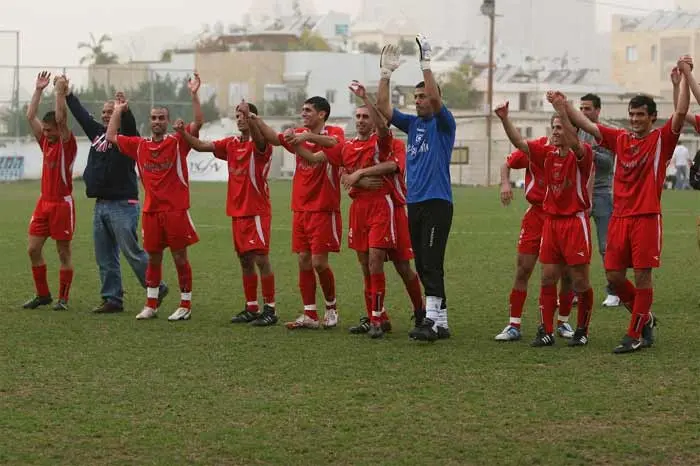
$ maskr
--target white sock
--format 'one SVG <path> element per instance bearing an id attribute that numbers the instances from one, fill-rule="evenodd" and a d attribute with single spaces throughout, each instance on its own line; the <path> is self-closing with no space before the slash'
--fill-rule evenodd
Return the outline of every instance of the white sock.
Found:
<path id="1" fill-rule="evenodd" d="M 426 296 L 426 317 L 434 322 L 433 330 L 436 330 L 440 317 L 440 310 L 442 303 L 442 298 L 438 297 L 430 296 Z"/>
<path id="2" fill-rule="evenodd" d="M 446 329 L 449 328 L 448 325 L 448 313 L 446 308 L 439 310 L 439 313 L 437 325 Z"/>

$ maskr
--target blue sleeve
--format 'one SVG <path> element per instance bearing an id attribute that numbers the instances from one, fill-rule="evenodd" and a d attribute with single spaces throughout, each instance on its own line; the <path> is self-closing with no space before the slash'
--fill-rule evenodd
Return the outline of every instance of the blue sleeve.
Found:
<path id="1" fill-rule="evenodd" d="M 411 125 L 417 116 L 405 114 L 393 108 L 392 114 L 392 118 L 390 123 L 403 132 L 408 133 Z"/>
<path id="2" fill-rule="evenodd" d="M 77 97 L 72 93 L 66 96 L 66 103 L 69 109 L 87 136 L 92 142 L 96 137 L 105 133 L 106 129 L 103 125 L 97 122 L 82 105 Z"/>
<path id="3" fill-rule="evenodd" d="M 435 116 L 437 123 L 437 127 L 439 131 L 451 134 L 456 134 L 456 123 L 454 117 L 444 104 L 441 109 Z"/>

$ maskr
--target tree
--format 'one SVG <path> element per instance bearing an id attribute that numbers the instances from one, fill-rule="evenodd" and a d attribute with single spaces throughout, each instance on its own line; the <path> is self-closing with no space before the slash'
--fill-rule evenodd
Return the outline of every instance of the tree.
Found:
<path id="1" fill-rule="evenodd" d="M 87 51 L 85 55 L 80 60 L 80 64 L 87 62 L 97 65 L 106 65 L 118 63 L 118 56 L 111 52 L 106 51 L 105 47 L 107 43 L 111 42 L 111 37 L 104 33 L 100 38 L 96 40 L 94 35 L 90 33 L 90 42 L 79 42 L 77 45 L 78 49 L 86 49 Z"/>
<path id="2" fill-rule="evenodd" d="M 300 36 L 297 44 L 293 44 L 290 48 L 290 50 L 317 51 L 329 51 L 332 49 L 325 40 L 321 36 L 314 32 L 309 28 L 305 26 Z"/>
<path id="3" fill-rule="evenodd" d="M 401 55 L 412 56 L 416 54 L 416 42 L 411 40 L 401 39 L 398 44 L 400 51 Z"/>
<path id="4" fill-rule="evenodd" d="M 458 68 L 448 73 L 445 79 L 441 79 L 442 96 L 446 105 L 455 109 L 467 109 L 474 108 L 477 96 L 472 87 L 473 76 L 471 66 L 467 63 L 462 63 Z"/>
<path id="5" fill-rule="evenodd" d="M 377 55 L 381 54 L 381 49 L 377 43 L 373 42 L 367 43 L 368 42 L 363 42 L 358 44 L 358 48 L 361 52 L 371 54 Z"/>

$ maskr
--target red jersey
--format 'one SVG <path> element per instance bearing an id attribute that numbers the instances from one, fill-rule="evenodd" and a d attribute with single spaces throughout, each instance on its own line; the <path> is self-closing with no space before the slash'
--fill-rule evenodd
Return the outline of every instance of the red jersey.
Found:
<path id="1" fill-rule="evenodd" d="M 179 133 L 165 135 L 162 141 L 154 141 L 150 138 L 118 135 L 117 140 L 120 151 L 125 155 L 136 160 L 142 183 L 145 191 L 144 212 L 158 212 L 188 210 L 190 205 L 188 169 L 186 158 L 191 149 L 189 145 Z M 186 131 L 196 136 L 192 131 L 191 124 L 186 127 Z"/>
<path id="2" fill-rule="evenodd" d="M 695 128 L 696 132 L 700 133 L 700 114 L 696 114 L 695 117 Z"/>
<path id="3" fill-rule="evenodd" d="M 406 145 L 402 140 L 394 138 L 392 140 L 392 159 L 397 165 L 397 171 L 394 173 L 387 176 L 392 185 L 392 199 L 396 205 L 401 206 L 406 205 L 406 196 L 407 192 L 406 181 Z"/>
<path id="4" fill-rule="evenodd" d="M 219 159 L 227 161 L 229 174 L 226 212 L 229 217 L 242 217 L 264 215 L 271 215 L 271 208 L 269 190 L 267 179 L 270 167 L 272 148 L 269 144 L 265 146 L 265 151 L 260 153 L 252 140 L 243 141 L 237 136 L 214 141 L 214 156 Z"/>
<path id="5" fill-rule="evenodd" d="M 362 140 L 355 138 L 335 147 L 326 153 L 329 162 L 334 165 L 342 166 L 349 174 L 359 169 L 371 167 L 385 161 L 391 160 L 391 153 L 393 137 L 390 133 L 386 138 L 380 138 L 375 132 L 366 140 Z M 349 192 L 349 196 L 354 199 L 359 198 L 372 198 L 383 197 L 387 194 L 391 193 L 392 187 L 389 179 L 385 177 L 383 186 L 375 190 L 367 190 L 359 188 L 351 188 Z"/>
<path id="6" fill-rule="evenodd" d="M 581 160 L 578 160 L 572 149 L 564 156 L 560 156 L 559 149 L 540 140 L 527 141 L 532 163 L 544 167 L 545 193 L 542 205 L 546 214 L 558 216 L 570 216 L 590 209 L 590 199 L 587 187 L 587 183 L 593 172 L 593 153 L 590 145 L 582 144 L 584 154 Z"/>
<path id="7" fill-rule="evenodd" d="M 662 127 L 651 131 L 647 136 L 640 138 L 624 129 L 615 129 L 598 125 L 602 138 L 598 144 L 616 153 L 613 184 L 613 216 L 622 217 L 661 213 L 661 205 L 660 200 L 666 174 L 666 167 L 672 156 L 680 135 L 673 132 L 672 127 L 672 118 Z"/>
<path id="8" fill-rule="evenodd" d="M 292 192 L 291 210 L 297 212 L 322 212 L 326 211 L 335 212 L 340 211 L 340 167 L 327 162 L 312 164 L 296 154 L 296 167 L 293 179 Z M 331 126 L 325 126 L 320 134 L 335 137 L 340 144 L 344 143 L 344 132 L 341 127 Z M 327 154 L 334 148 L 326 148 L 308 141 L 304 143 L 307 149 L 315 153 L 321 151 Z M 279 134 L 278 139 L 282 146 L 291 153 L 295 153 L 294 148 L 286 143 L 283 134 Z M 310 131 L 306 128 L 297 128 L 294 132 L 299 133 Z"/>
<path id="9" fill-rule="evenodd" d="M 523 152 L 518 149 L 505 158 L 507 166 L 512 169 L 525 169 L 525 195 L 526 199 L 530 204 L 541 206 L 546 192 L 544 172 L 544 166 L 537 164 Z M 548 145 L 548 137 L 543 137 L 534 141 L 541 145 Z M 552 150 L 556 150 L 554 147 Z"/>
<path id="10" fill-rule="evenodd" d="M 62 200 L 67 196 L 72 195 L 72 169 L 77 153 L 77 142 L 72 132 L 67 141 L 58 141 L 54 143 L 50 143 L 46 137 L 42 135 L 39 141 L 43 156 L 43 162 L 41 184 L 41 199 L 49 201 L 55 201 Z"/>

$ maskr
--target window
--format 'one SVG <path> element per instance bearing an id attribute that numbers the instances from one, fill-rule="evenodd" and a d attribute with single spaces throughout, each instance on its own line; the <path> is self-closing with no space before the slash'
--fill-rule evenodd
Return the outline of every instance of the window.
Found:
<path id="1" fill-rule="evenodd" d="M 650 56 L 651 62 L 655 63 L 657 59 L 657 46 L 652 44 L 650 52 Z"/>
<path id="2" fill-rule="evenodd" d="M 455 146 L 452 153 L 451 164 L 460 165 L 469 165 L 469 146 Z"/>
<path id="3" fill-rule="evenodd" d="M 335 97 L 336 91 L 331 89 L 332 90 L 327 90 L 325 96 L 327 101 L 331 104 L 335 103 Z"/>
<path id="4" fill-rule="evenodd" d="M 626 61 L 629 63 L 636 62 L 638 59 L 637 49 L 636 46 L 630 46 L 626 47 Z"/>
<path id="5" fill-rule="evenodd" d="M 528 110 L 527 106 L 528 100 L 528 94 L 523 92 L 522 92 L 520 93 L 519 94 L 519 103 L 518 110 L 521 111 L 526 111 Z"/>
<path id="6" fill-rule="evenodd" d="M 530 139 L 533 138 L 533 128 L 531 127 L 526 127 L 525 130 L 525 137 L 526 139 Z"/>

